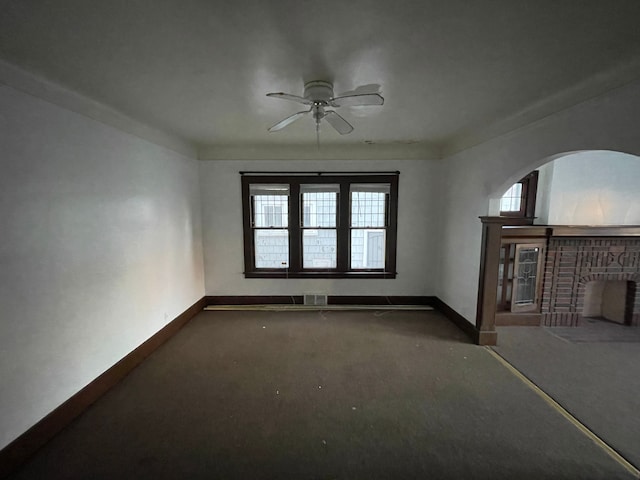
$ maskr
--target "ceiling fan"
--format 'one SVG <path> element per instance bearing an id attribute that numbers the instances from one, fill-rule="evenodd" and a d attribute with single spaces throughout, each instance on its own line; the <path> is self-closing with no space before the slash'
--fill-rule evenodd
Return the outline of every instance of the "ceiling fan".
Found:
<path id="1" fill-rule="evenodd" d="M 269 132 L 275 132 L 280 130 L 306 115 L 312 114 L 316 124 L 316 131 L 319 135 L 320 121 L 324 119 L 339 133 L 343 135 L 351 133 L 355 128 L 334 110 L 327 110 L 327 106 L 335 108 L 346 106 L 383 105 L 384 99 L 379 93 L 357 94 L 334 97 L 333 84 L 325 81 L 309 81 L 304 86 L 304 97 L 281 92 L 275 93 L 268 93 L 267 96 L 292 101 L 310 106 L 309 110 L 298 112 L 280 121 L 268 129 Z"/>

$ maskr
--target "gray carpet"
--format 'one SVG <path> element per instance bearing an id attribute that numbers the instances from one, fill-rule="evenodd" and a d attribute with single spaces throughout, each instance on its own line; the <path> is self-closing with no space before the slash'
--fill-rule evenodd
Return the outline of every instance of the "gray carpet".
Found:
<path id="1" fill-rule="evenodd" d="M 530 327 L 503 327 L 499 329 L 499 345 L 494 349 L 502 356 L 619 452 L 636 467 L 640 469 L 640 343 L 625 341 L 617 342 L 607 341 L 604 332 L 627 328 L 631 335 L 637 334 L 637 327 L 626 327 L 615 325 L 601 325 L 591 328 L 574 327 L 568 339 L 558 336 L 567 329 Z"/>
<path id="2" fill-rule="evenodd" d="M 233 479 L 530 479 L 631 479 L 631 475 L 518 380 L 483 348 L 469 344 L 461 332 L 437 312 L 203 312 L 35 456 L 13 479 L 182 479 L 216 478 Z"/>
<path id="3" fill-rule="evenodd" d="M 640 343 L 640 328 L 627 326 L 602 319 L 590 318 L 583 318 L 580 327 L 552 327 L 547 328 L 547 332 L 573 343 Z"/>

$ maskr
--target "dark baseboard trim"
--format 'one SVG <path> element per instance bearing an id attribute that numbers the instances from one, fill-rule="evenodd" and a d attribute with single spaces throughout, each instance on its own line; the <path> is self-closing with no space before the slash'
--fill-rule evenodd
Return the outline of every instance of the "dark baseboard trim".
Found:
<path id="1" fill-rule="evenodd" d="M 477 328 L 436 296 L 328 296 L 327 300 L 329 305 L 428 305 L 438 310 L 463 331 L 474 343 L 482 345 L 495 345 L 495 332 L 480 332 Z M 250 305 L 291 304 L 303 304 L 303 295 L 285 296 L 205 296 L 207 305 Z"/>
<path id="2" fill-rule="evenodd" d="M 260 305 L 275 304 L 279 305 L 292 304 L 303 304 L 303 295 L 297 295 L 287 296 L 285 295 L 281 295 L 277 296 L 205 296 L 206 305 Z"/>
<path id="3" fill-rule="evenodd" d="M 424 296 L 328 296 L 328 304 L 343 305 L 426 305 L 431 306 L 430 297 Z"/>
<path id="4" fill-rule="evenodd" d="M 435 297 L 421 296 L 330 296 L 326 297 L 329 305 L 431 305 L 431 299 Z M 303 295 L 297 295 L 289 296 L 280 295 L 276 296 L 206 296 L 205 298 L 208 305 L 267 305 L 276 304 L 280 305 L 289 304 L 303 304 Z"/>
<path id="5" fill-rule="evenodd" d="M 118 383 L 147 357 L 179 331 L 188 321 L 206 306 L 205 298 L 203 297 L 147 340 L 70 398 L 0 451 L 0 478 L 4 478 L 17 469 L 37 451 L 103 395 Z"/>
<path id="6" fill-rule="evenodd" d="M 468 321 L 461 315 L 443 301 L 437 297 L 431 297 L 433 300 L 432 306 L 442 313 L 457 326 L 477 345 L 495 345 L 497 335 L 493 332 L 480 332 L 477 327 Z"/>

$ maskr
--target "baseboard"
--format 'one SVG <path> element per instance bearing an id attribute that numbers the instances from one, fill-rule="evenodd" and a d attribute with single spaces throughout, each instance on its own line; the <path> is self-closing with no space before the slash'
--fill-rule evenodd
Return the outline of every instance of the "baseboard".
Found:
<path id="1" fill-rule="evenodd" d="M 431 297 L 423 296 L 336 296 L 328 295 L 327 300 L 328 304 L 333 305 L 431 305 Z M 303 295 L 297 295 L 287 296 L 280 295 L 276 296 L 209 296 L 205 297 L 208 305 L 268 305 L 277 304 L 281 305 L 298 304 L 303 304 Z"/>
<path id="2" fill-rule="evenodd" d="M 434 296 L 328 296 L 327 300 L 329 305 L 428 305 L 438 310 L 463 331 L 474 343 L 482 345 L 495 344 L 494 332 L 485 332 L 481 335 L 478 329 L 439 298 Z M 293 296 L 209 296 L 205 297 L 207 305 L 260 305 L 283 304 L 303 304 L 303 295 Z"/>
<path id="3" fill-rule="evenodd" d="M 297 295 L 287 296 L 283 295 L 275 296 L 206 296 L 205 299 L 207 305 L 264 305 L 277 304 L 281 305 L 296 304 L 303 304 L 303 295 Z"/>
<path id="4" fill-rule="evenodd" d="M 432 306 L 442 313 L 453 323 L 459 328 L 471 339 L 473 343 L 480 345 L 495 345 L 497 336 L 494 332 L 482 332 L 474 325 L 468 321 L 466 319 L 438 297 L 432 297 Z"/>
<path id="5" fill-rule="evenodd" d="M 426 305 L 431 306 L 430 297 L 426 296 L 328 296 L 328 304 L 345 305 Z"/>
<path id="6" fill-rule="evenodd" d="M 147 357 L 179 331 L 188 321 L 205 307 L 207 301 L 203 297 L 155 334 L 78 392 L 20 436 L 0 451 L 0 478 L 4 478 L 19 467 L 39 449 L 127 375 Z"/>

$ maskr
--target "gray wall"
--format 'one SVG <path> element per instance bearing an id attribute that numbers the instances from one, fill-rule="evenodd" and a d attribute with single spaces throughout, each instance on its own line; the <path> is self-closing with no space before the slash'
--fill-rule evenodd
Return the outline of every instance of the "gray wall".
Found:
<path id="1" fill-rule="evenodd" d="M 440 163 L 436 161 L 417 160 L 395 161 L 275 161 L 259 160 L 255 161 L 204 161 L 200 163 L 200 174 L 202 201 L 206 291 L 208 295 L 297 295 L 307 293 L 319 293 L 331 295 L 432 295 L 437 285 L 438 246 Z M 310 279 L 292 281 L 273 279 L 245 279 L 242 273 L 244 266 L 242 235 L 242 208 L 239 171 L 391 171 L 400 170 L 399 184 L 397 278 L 388 280 Z"/>
<path id="2" fill-rule="evenodd" d="M 0 221 L 0 306 L 0 448 L 5 446 L 177 316 L 204 295 L 197 161 L 0 84 Z"/>
<path id="3" fill-rule="evenodd" d="M 545 172 L 552 170 L 551 182 L 542 183 L 539 188 L 541 202 L 548 204 L 547 208 L 541 210 L 537 223 L 561 225 L 640 225 L 640 158 L 632 155 L 608 151 L 591 151 L 572 154 L 556 159 L 544 168 Z"/>

